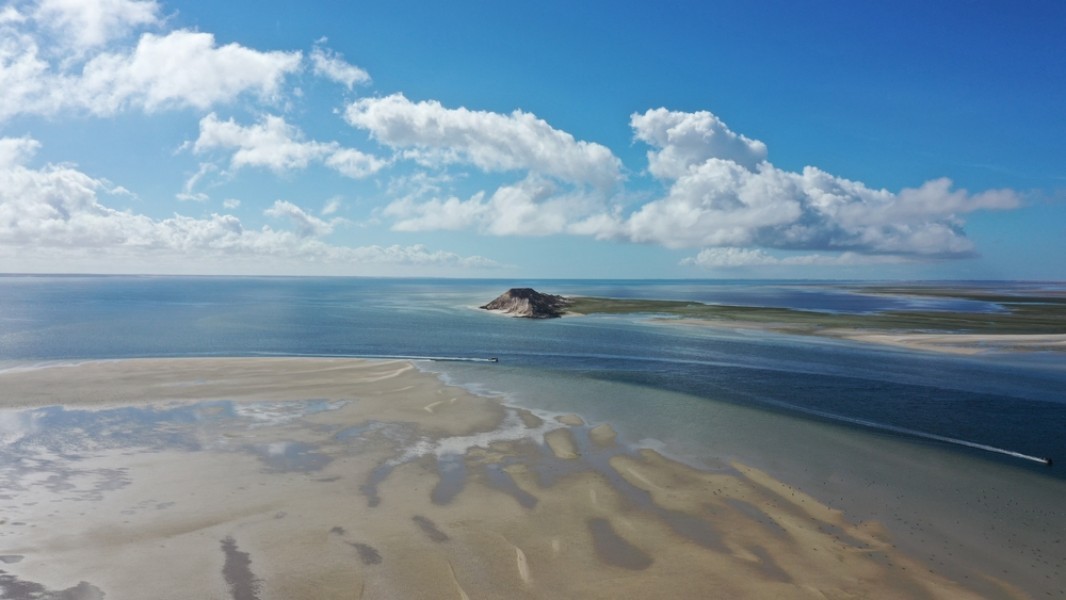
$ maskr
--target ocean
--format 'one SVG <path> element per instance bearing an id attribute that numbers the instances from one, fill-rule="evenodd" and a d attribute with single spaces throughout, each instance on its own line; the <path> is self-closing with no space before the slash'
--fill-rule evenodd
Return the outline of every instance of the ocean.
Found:
<path id="1" fill-rule="evenodd" d="M 862 294 L 858 282 L 756 281 L 549 281 L 255 277 L 0 276 L 0 369 L 39 363 L 144 357 L 283 356 L 432 357 L 462 360 L 420 361 L 419 367 L 478 393 L 498 394 L 517 405 L 585 416 L 591 422 L 610 422 L 625 440 L 709 470 L 736 460 L 760 468 L 841 510 L 856 521 L 872 519 L 888 524 L 902 547 L 918 554 L 978 561 L 989 546 L 1008 544 L 1012 569 L 1032 577 L 1059 576 L 1066 562 L 1066 518 L 1061 500 L 1066 489 L 1066 364 L 1061 354 L 1041 353 L 960 357 L 876 346 L 857 342 L 755 331 L 689 327 L 652 320 L 649 315 L 597 315 L 538 321 L 503 317 L 476 309 L 510 287 L 525 286 L 556 294 L 665 299 L 865 314 L 891 309 L 998 311 L 997 305 L 977 301 Z M 1023 457 L 1055 458 L 1050 466 Z"/>
<path id="2" fill-rule="evenodd" d="M 861 313 L 908 308 L 989 311 L 996 305 L 975 301 L 860 294 L 850 285 L 796 281 L 531 281 L 331 278 L 279 278 L 0 276 L 0 362 L 51 361 L 144 357 L 304 355 L 315 356 L 387 356 L 499 358 L 499 365 L 436 364 L 472 385 L 505 371 L 551 372 L 583 380 L 601 380 L 690 395 L 714 403 L 723 402 L 777 412 L 791 417 L 847 423 L 856 430 L 889 432 L 918 441 L 925 433 L 1042 457 L 1066 457 L 1066 392 L 1066 361 L 1051 353 L 985 357 L 943 356 L 830 339 L 664 325 L 650 321 L 648 315 L 592 316 L 541 321 L 503 318 L 475 309 L 511 286 L 528 285 L 556 294 L 691 300 L 703 302 Z M 1017 465 L 1045 475 L 1064 478 L 1064 467 Z M 1016 460 L 960 447 L 959 451 L 1014 464 Z"/>

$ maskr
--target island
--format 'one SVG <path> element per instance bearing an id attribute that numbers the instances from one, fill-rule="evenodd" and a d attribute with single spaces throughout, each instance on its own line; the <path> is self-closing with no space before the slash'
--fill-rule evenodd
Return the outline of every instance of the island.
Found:
<path id="1" fill-rule="evenodd" d="M 512 288 L 482 308 L 520 317 L 542 319 L 571 315 L 614 314 L 645 314 L 653 322 L 669 325 L 763 330 L 786 334 L 818 336 L 942 353 L 961 354 L 982 354 L 992 352 L 1066 352 L 1066 293 L 1008 293 L 964 287 L 898 286 L 863 286 L 852 290 L 862 294 L 975 300 L 997 305 L 996 312 L 970 312 L 955 310 L 888 310 L 870 313 L 844 313 L 777 307 L 710 304 L 692 301 L 628 298 L 566 297 L 542 293 L 529 288 Z"/>
<path id="2" fill-rule="evenodd" d="M 520 318 L 540 319 L 557 318 L 566 313 L 566 308 L 570 306 L 571 301 L 562 296 L 541 293 L 531 288 L 511 288 L 481 308 Z"/>

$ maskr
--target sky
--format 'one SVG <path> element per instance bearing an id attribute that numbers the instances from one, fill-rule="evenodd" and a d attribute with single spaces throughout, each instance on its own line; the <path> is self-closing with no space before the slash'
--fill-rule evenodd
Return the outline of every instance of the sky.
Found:
<path id="1" fill-rule="evenodd" d="M 1066 4 L 1057 0 L 993 1 L 615 1 L 317 3 L 312 1 L 0 0 L 0 273 L 81 273 L 410 276 L 527 278 L 1066 279 Z"/>

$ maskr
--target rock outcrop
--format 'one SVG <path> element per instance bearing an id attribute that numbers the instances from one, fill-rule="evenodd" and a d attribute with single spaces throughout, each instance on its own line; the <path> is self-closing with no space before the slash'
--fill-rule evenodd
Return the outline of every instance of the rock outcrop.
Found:
<path id="1" fill-rule="evenodd" d="M 512 288 L 484 306 L 479 307 L 488 310 L 496 311 L 516 317 L 539 319 L 562 317 L 570 301 L 561 296 L 540 293 L 531 288 Z"/>

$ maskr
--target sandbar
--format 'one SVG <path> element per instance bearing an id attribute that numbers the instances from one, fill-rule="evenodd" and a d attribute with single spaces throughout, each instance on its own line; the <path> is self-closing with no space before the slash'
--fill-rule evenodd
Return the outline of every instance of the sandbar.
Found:
<path id="1" fill-rule="evenodd" d="M 798 323 L 738 321 L 694 318 L 654 318 L 652 322 L 668 325 L 691 326 L 727 330 L 750 330 L 795 335 L 816 336 L 919 351 L 968 356 L 985 354 L 1027 352 L 1066 352 L 1066 334 L 1056 333 L 1034 334 L 1013 334 L 897 331 L 868 328 L 817 327 Z"/>
<path id="2" fill-rule="evenodd" d="M 1066 334 L 993 334 L 888 332 L 872 330 L 850 329 L 828 329 L 820 332 L 821 335 L 857 341 L 911 349 L 963 355 L 975 355 L 999 352 L 1066 352 Z"/>
<path id="3" fill-rule="evenodd" d="M 1024 594 L 992 573 L 972 572 L 961 582 L 896 549 L 889 532 L 875 522 L 860 522 L 740 461 L 712 473 L 683 464 L 650 449 L 628 445 L 607 425 L 573 415 L 538 413 L 447 385 L 407 361 L 307 358 L 105 360 L 0 371 L 0 555 L 0 597 L 309 599 L 348 598 L 1025 598 Z"/>

